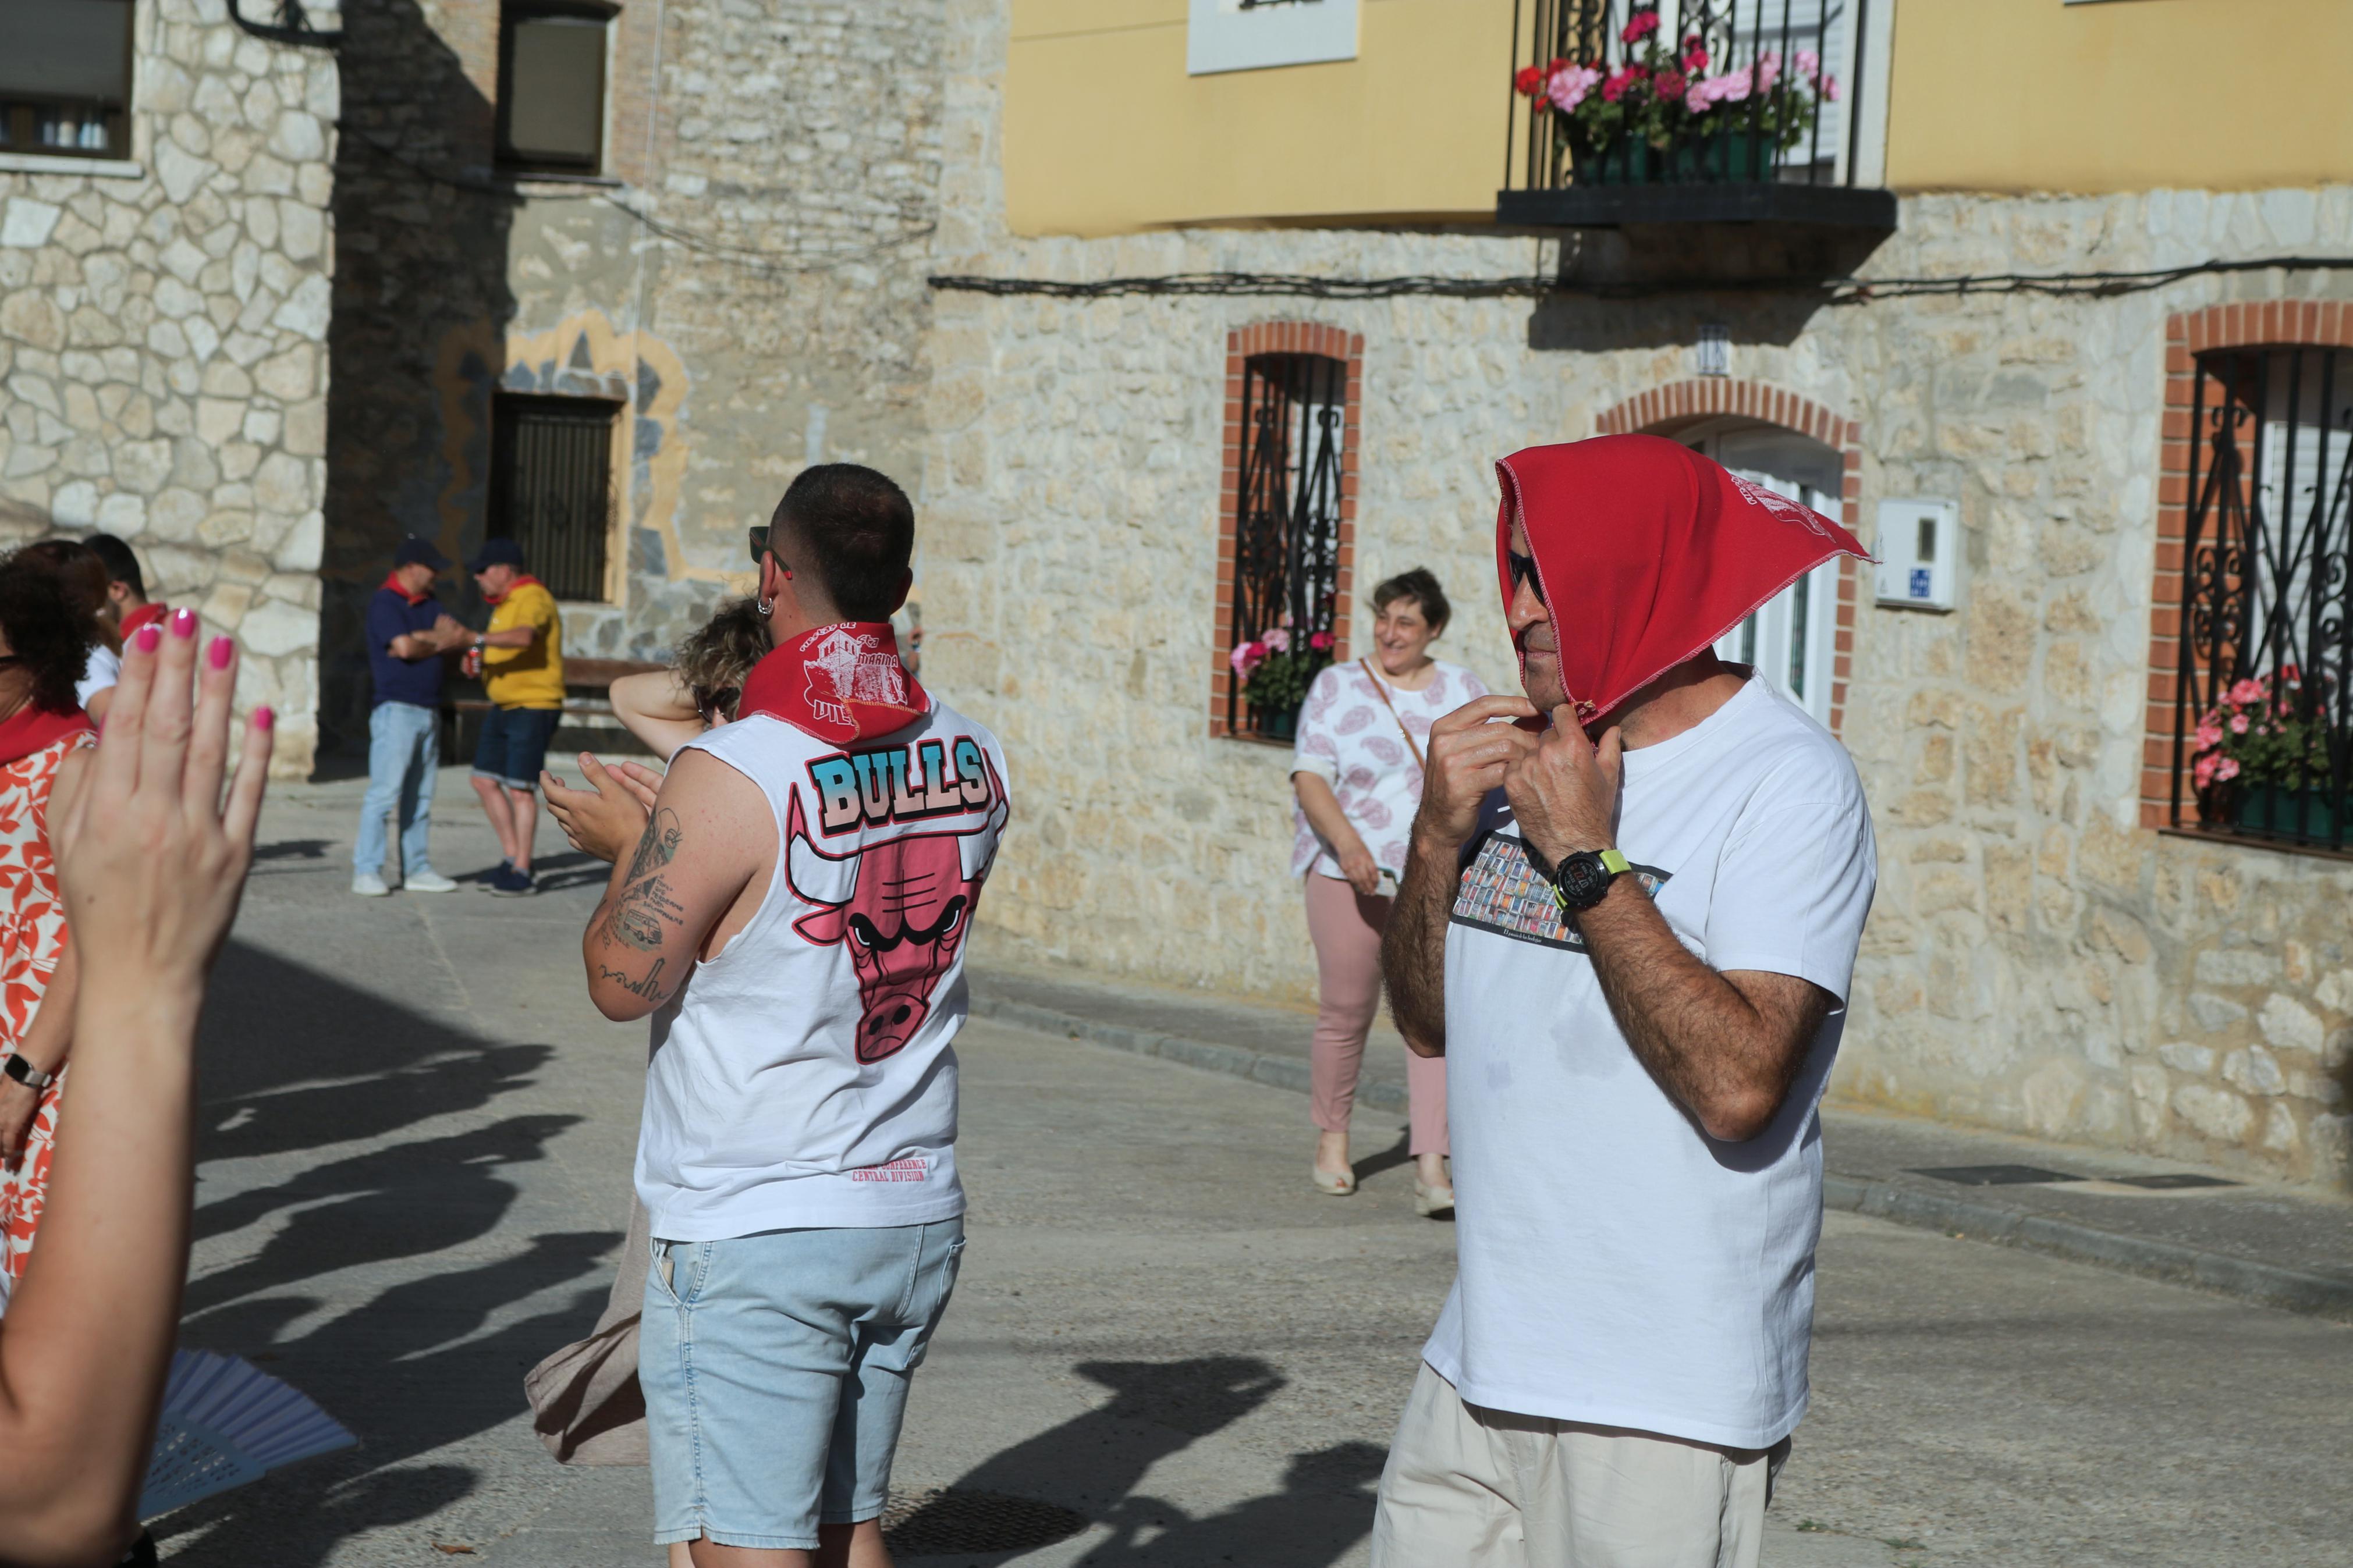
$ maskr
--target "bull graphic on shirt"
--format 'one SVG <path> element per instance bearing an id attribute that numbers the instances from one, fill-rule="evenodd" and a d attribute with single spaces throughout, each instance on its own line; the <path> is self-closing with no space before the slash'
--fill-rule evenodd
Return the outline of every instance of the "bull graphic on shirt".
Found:
<path id="1" fill-rule="evenodd" d="M 786 871 L 791 891 L 816 909 L 795 922 L 795 930 L 812 943 L 846 945 L 859 980 L 861 1009 L 854 1047 L 860 1063 L 879 1062 L 902 1048 L 931 1013 L 934 990 L 960 950 L 1007 816 L 1007 803 L 990 768 L 993 803 L 983 824 L 966 830 L 906 834 L 870 841 L 860 851 L 829 856 L 811 839 L 797 789 L 789 805 Z"/>

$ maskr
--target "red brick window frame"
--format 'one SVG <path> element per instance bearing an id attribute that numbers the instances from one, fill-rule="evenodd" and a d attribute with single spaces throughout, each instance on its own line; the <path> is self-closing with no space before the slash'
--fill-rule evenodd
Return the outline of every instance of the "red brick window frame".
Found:
<path id="1" fill-rule="evenodd" d="M 2213 306 L 2168 316 L 2165 365 L 2166 393 L 2162 416 L 2140 817 L 2145 829 L 2171 826 L 2177 766 L 2186 771 L 2189 758 L 2176 756 L 2175 706 L 2179 687 L 2180 637 L 2193 456 L 2198 356 L 2210 351 L 2265 347 L 2353 348 L 2353 301 L 2274 300 Z M 2185 826 L 2197 818 L 2195 796 L 2186 777 L 2181 781 Z"/>
<path id="2" fill-rule="evenodd" d="M 1841 454 L 1841 523 L 1859 539 L 1861 531 L 1860 426 L 1815 401 L 1763 383 L 1725 377 L 1687 379 L 1644 392 L 1605 411 L 1599 419 L 1599 435 L 1645 433 L 1668 435 L 1706 420 L 1730 416 L 1749 418 L 1801 434 Z M 1841 731 L 1852 673 L 1858 597 L 1859 563 L 1841 555 L 1838 581 L 1830 727 L 1834 733 Z"/>
<path id="3" fill-rule="evenodd" d="M 1228 717 L 1239 693 L 1230 663 L 1244 438 L 1244 386 L 1247 361 L 1259 354 L 1289 353 L 1320 355 L 1345 363 L 1345 402 L 1342 428 L 1334 662 L 1349 658 L 1348 634 L 1353 605 L 1353 546 L 1356 504 L 1364 337 L 1338 328 L 1298 321 L 1254 324 L 1228 332 L 1219 492 L 1219 525 L 1209 703 L 1209 733 L 1214 737 L 1256 739 L 1230 727 Z"/>

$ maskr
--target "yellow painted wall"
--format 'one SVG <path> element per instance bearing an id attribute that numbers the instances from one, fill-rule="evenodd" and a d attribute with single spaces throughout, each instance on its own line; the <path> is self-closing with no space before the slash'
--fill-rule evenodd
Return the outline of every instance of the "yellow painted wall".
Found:
<path id="1" fill-rule="evenodd" d="M 2353 180 L 2353 0 L 2119 0 L 2066 5 L 2060 0 L 1899 0 L 1895 19 L 1887 161 L 1888 184 L 1896 189 L 2104 192 L 2166 187 L 2228 190 Z"/>
<path id="2" fill-rule="evenodd" d="M 1186 72 L 1186 0 L 1014 0 L 1005 99 L 1004 160 L 1008 221 L 1017 235 L 1097 235 L 1217 220 L 1443 217 L 1490 220 L 1503 169 L 1511 58 L 1512 0 L 1360 0 L 1359 58 L 1351 61 L 1188 77 Z"/>

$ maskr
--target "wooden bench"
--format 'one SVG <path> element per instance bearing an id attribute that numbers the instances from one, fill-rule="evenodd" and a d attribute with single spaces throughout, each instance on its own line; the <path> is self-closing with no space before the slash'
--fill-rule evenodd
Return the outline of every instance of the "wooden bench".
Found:
<path id="1" fill-rule="evenodd" d="M 566 690 L 559 727 L 612 732 L 615 750 L 641 750 L 614 714 L 608 692 L 613 681 L 623 677 L 666 668 L 662 663 L 635 660 L 566 657 L 564 661 Z M 478 719 L 495 706 L 484 695 L 468 695 L 444 699 L 445 757 L 470 756 L 470 748 L 461 748 L 467 719 Z"/>

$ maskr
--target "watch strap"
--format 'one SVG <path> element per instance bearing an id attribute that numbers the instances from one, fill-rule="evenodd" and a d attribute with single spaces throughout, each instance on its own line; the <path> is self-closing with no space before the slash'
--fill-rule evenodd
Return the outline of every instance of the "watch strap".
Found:
<path id="1" fill-rule="evenodd" d="M 1599 858 L 1603 867 L 1614 876 L 1624 874 L 1631 869 L 1631 863 L 1616 848 L 1600 851 Z"/>
<path id="2" fill-rule="evenodd" d="M 55 1079 L 55 1074 L 36 1069 L 20 1053 L 11 1052 L 0 1065 L 0 1070 L 9 1078 L 35 1090 L 46 1089 Z"/>

